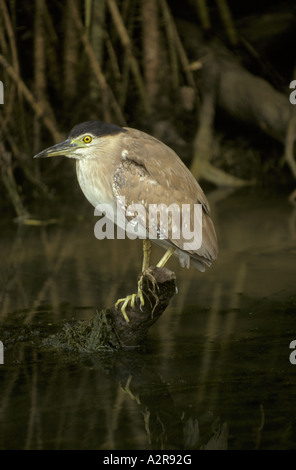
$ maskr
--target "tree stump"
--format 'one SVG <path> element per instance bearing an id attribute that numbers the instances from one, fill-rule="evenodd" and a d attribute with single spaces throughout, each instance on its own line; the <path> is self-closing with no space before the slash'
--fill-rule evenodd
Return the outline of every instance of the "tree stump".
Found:
<path id="1" fill-rule="evenodd" d="M 110 313 L 112 321 L 113 327 L 117 335 L 122 346 L 127 347 L 134 347 L 143 343 L 151 326 L 158 320 L 168 305 L 171 298 L 176 291 L 176 278 L 174 273 L 166 268 L 150 267 L 143 272 L 143 283 L 142 287 L 145 303 L 141 307 L 137 301 L 134 309 L 129 305 L 126 312 L 130 320 L 128 324 L 119 309 L 113 306 Z"/>
<path id="2" fill-rule="evenodd" d="M 150 267 L 138 276 L 143 275 L 142 282 L 142 289 L 145 302 L 142 307 L 137 298 L 133 309 L 130 305 L 125 309 L 130 321 L 128 323 L 124 318 L 120 308 L 116 308 L 116 304 L 110 309 L 103 310 L 96 313 L 92 319 L 85 321 L 79 321 L 72 324 L 67 323 L 63 328 L 61 332 L 45 340 L 45 345 L 68 350 L 74 352 L 92 352 L 106 350 L 124 349 L 140 347 L 146 338 L 150 327 L 158 320 L 165 310 L 176 291 L 176 277 L 174 273 L 166 268 Z"/>

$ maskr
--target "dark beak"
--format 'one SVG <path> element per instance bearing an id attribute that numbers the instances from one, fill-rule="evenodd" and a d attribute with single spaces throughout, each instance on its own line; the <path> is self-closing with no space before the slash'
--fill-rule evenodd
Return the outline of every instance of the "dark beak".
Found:
<path id="1" fill-rule="evenodd" d="M 68 139 L 64 141 L 44 150 L 39 153 L 32 158 L 44 158 L 57 156 L 74 157 L 73 152 L 74 154 L 73 150 L 77 147 L 77 144 L 73 143 L 72 144 L 70 139 Z"/>

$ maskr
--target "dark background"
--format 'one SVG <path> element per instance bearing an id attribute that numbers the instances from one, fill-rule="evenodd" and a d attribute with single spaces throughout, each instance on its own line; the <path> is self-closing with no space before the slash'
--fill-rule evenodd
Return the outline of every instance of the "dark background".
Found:
<path id="1" fill-rule="evenodd" d="M 229 2 L 188 0 L 181 2 L 125 0 L 84 2 L 79 0 L 27 2 L 22 1 L 8 2 L 1 0 L 1 14 L 0 71 L 5 90 L 5 104 L 1 106 L 0 124 L 1 134 L 1 190 L 3 209 L 12 217 L 16 214 L 24 220 L 31 211 L 30 206 L 35 199 L 57 196 L 63 199 L 67 197 L 68 174 L 72 175 L 69 165 L 62 160 L 50 162 L 40 170 L 40 163 L 32 160 L 34 154 L 64 138 L 77 123 L 87 120 L 103 120 L 141 129 L 158 137 L 173 147 L 190 168 L 204 155 L 217 168 L 246 182 L 275 187 L 285 185 L 293 191 L 295 172 L 285 162 L 286 140 L 292 109 L 288 100 L 290 83 L 294 77 L 295 57 L 295 5 L 293 1 Z M 214 93 L 213 117 L 202 137 L 193 145 L 202 123 L 206 121 L 207 106 L 203 107 L 203 101 L 208 93 Z M 239 181 L 222 177 L 212 178 L 204 171 L 193 171 L 195 176 L 217 186 L 236 186 Z M 257 79 L 263 79 L 268 89 L 256 96 Z M 236 77 L 228 78 L 227 71 L 232 67 L 237 68 Z M 197 60 L 200 65 L 195 71 L 187 68 Z M 263 121 L 269 121 L 263 130 Z"/>
<path id="2" fill-rule="evenodd" d="M 295 108 L 289 101 L 289 84 L 295 77 L 295 1 L 272 1 L 130 0 L 0 1 L 0 80 L 4 82 L 5 104 L 0 106 L 0 338 L 4 346 L 4 364 L 0 364 L 0 449 L 93 449 L 97 450 L 182 449 L 283 449 L 296 449 L 295 365 L 290 362 L 290 343 L 296 339 L 295 248 L 296 235 L 294 142 L 295 134 Z M 93 119 L 134 127 L 153 134 L 174 148 L 199 181 L 209 201 L 220 249 L 218 258 L 205 273 L 183 269 L 173 256 L 167 266 L 176 273 L 178 291 L 159 321 L 152 327 L 142 350 L 83 354 L 50 348 L 47 340 L 70 324 L 92 319 L 95 313 L 113 305 L 116 300 L 136 291 L 142 251 L 140 240 L 96 240 L 93 231 L 97 219 L 78 187 L 73 162 L 62 158 L 38 160 L 31 158 L 39 151 L 64 139 L 76 123 Z M 153 246 L 152 263 L 157 263 L 164 251 Z"/>

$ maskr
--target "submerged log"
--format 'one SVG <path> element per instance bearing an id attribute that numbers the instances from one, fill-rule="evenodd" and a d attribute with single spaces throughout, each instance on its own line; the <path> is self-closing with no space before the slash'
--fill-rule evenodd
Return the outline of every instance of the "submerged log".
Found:
<path id="1" fill-rule="evenodd" d="M 45 340 L 45 345 L 74 352 L 93 352 L 105 350 L 112 350 L 124 348 L 133 348 L 140 347 L 146 339 L 150 327 L 158 320 L 165 310 L 176 291 L 176 278 L 174 273 L 166 268 L 150 267 L 143 272 L 142 288 L 145 304 L 141 307 L 137 299 L 135 303 L 135 307 L 128 306 L 126 310 L 129 322 L 125 320 L 121 311 L 115 304 L 111 309 L 107 309 L 96 313 L 92 319 L 85 321 L 79 321 L 72 324 L 67 323 L 61 332 Z"/>

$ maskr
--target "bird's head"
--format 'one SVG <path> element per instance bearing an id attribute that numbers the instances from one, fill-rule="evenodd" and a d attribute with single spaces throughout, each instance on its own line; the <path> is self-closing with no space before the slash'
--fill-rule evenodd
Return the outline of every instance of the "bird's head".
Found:
<path id="1" fill-rule="evenodd" d="M 127 131 L 123 128 L 116 125 L 98 121 L 89 121 L 77 125 L 72 129 L 67 139 L 64 141 L 42 151 L 33 157 L 36 158 L 42 158 L 58 156 L 63 156 L 80 160 L 92 158 L 96 158 L 98 150 L 106 146 L 112 137 L 118 134 Z"/>

